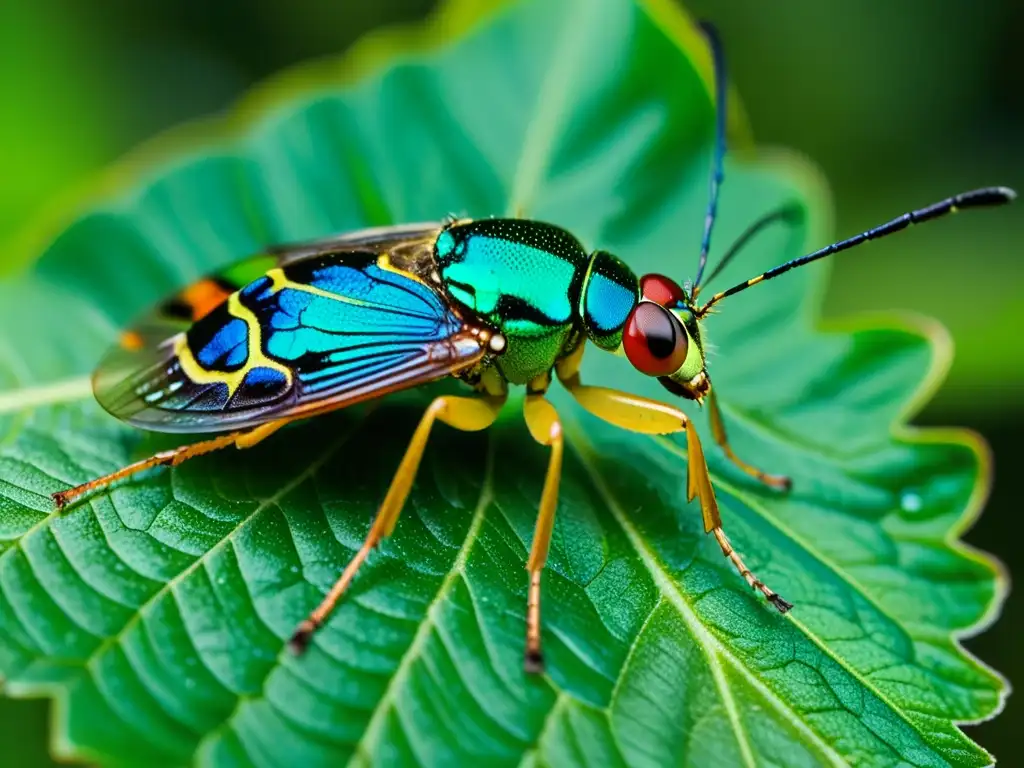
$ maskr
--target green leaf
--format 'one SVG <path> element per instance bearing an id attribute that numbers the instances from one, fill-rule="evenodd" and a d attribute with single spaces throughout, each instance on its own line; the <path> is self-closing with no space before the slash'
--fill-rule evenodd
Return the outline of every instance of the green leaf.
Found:
<path id="1" fill-rule="evenodd" d="M 750 593 L 702 529 L 698 507 L 684 502 L 685 441 L 634 436 L 597 423 L 556 394 L 570 437 L 544 597 L 545 677 L 523 675 L 525 560 L 548 456 L 529 439 L 513 404 L 498 427 L 482 435 L 437 429 L 404 516 L 302 659 L 283 652 L 283 639 L 329 587 L 364 537 L 426 398 L 423 393 L 315 420 L 245 452 L 222 452 L 132 481 L 57 515 L 48 494 L 174 443 L 127 428 L 102 413 L 89 395 L 88 372 L 122 323 L 173 288 L 268 243 L 312 237 L 367 224 L 514 213 L 555 221 L 644 270 L 685 276 L 694 266 L 705 197 L 712 108 L 707 89 L 708 58 L 689 23 L 664 0 L 558 3 L 530 0 L 482 15 L 476 3 L 452 5 L 422 32 L 381 37 L 354 55 L 369 75 L 329 63 L 283 78 L 249 103 L 235 135 L 178 158 L 82 215 L 53 238 L 31 270 L 0 288 L 0 668 L 8 695 L 54 697 L 56 753 L 113 765 L 415 763 L 702 765 L 984 765 L 991 759 L 955 726 L 996 713 L 1006 684 L 955 640 L 993 619 L 1005 587 L 994 563 L 955 540 L 980 508 L 989 469 L 981 441 L 959 433 L 894 429 L 934 387 L 948 360 L 941 333 L 922 334 L 891 318 L 815 330 L 814 309 L 825 271 L 816 265 L 727 301 L 707 325 L 716 352 L 710 366 L 739 455 L 795 479 L 789 496 L 767 492 L 724 461 L 696 410 L 729 534 L 754 570 L 798 606 L 783 618 Z M 791 157 L 730 162 L 715 243 L 724 247 L 755 216 L 795 197 L 809 206 L 822 195 L 814 175 Z M 822 213 L 810 206 L 805 226 L 764 236 L 720 278 L 724 287 L 824 240 Z M 619 359 L 591 350 L 583 372 L 588 381 L 659 397 L 666 394 Z"/>

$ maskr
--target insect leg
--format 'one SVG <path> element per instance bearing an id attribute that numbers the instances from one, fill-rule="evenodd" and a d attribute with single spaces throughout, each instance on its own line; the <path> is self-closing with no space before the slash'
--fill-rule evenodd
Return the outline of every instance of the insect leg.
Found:
<path id="1" fill-rule="evenodd" d="M 576 373 L 570 373 L 564 383 L 579 404 L 598 418 L 627 430 L 644 434 L 668 434 L 686 431 L 688 453 L 687 500 L 699 497 L 706 532 L 714 535 L 725 555 L 752 588 L 757 590 L 782 613 L 788 611 L 793 606 L 764 584 L 746 565 L 732 547 L 723 530 L 717 502 L 711 482 L 701 444 L 695 429 L 682 411 L 663 403 L 616 390 L 582 385 Z"/>
<path id="2" fill-rule="evenodd" d="M 736 466 L 765 485 L 780 490 L 788 490 L 793 486 L 790 478 L 785 476 L 768 474 L 745 462 L 736 455 L 729 443 L 716 393 L 713 388 L 708 397 L 709 413 L 712 432 L 714 438 L 725 454 Z"/>
<path id="3" fill-rule="evenodd" d="M 527 609 L 527 632 L 524 665 L 527 672 L 538 673 L 543 672 L 544 662 L 541 647 L 541 627 L 540 614 L 541 576 L 548 554 L 556 510 L 563 452 L 563 433 L 557 412 L 542 394 L 529 394 L 524 405 L 524 416 L 531 435 L 538 443 L 551 447 L 551 451 L 536 524 L 530 556 L 526 566 L 529 573 L 529 587 Z"/>
<path id="4" fill-rule="evenodd" d="M 124 478 L 158 466 L 176 466 L 191 458 L 209 453 L 233 445 L 241 449 L 252 447 L 287 423 L 286 418 L 261 425 L 251 430 L 226 434 L 207 440 L 160 452 L 150 457 L 133 463 L 114 472 L 75 487 L 58 492 L 52 495 L 58 510 L 85 494 L 108 486 Z"/>
<path id="5" fill-rule="evenodd" d="M 434 423 L 440 421 L 461 431 L 479 431 L 487 428 L 494 423 L 505 401 L 505 397 L 474 397 L 440 396 L 432 402 L 422 417 L 364 542 L 319 605 L 298 627 L 288 643 L 293 653 L 302 653 L 308 645 L 314 632 L 323 624 L 354 578 L 357 572 L 370 553 L 381 541 L 392 533 L 413 483 Z"/>

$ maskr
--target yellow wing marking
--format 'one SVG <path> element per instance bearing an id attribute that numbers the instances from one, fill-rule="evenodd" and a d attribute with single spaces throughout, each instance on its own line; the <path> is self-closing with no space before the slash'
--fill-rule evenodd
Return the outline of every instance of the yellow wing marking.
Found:
<path id="1" fill-rule="evenodd" d="M 272 281 L 271 292 L 275 293 L 285 288 L 303 292 L 335 301 L 357 306 L 376 308 L 380 309 L 381 305 L 349 297 L 323 290 L 311 285 L 294 282 L 288 279 L 282 268 L 273 268 L 265 274 Z"/>
<path id="2" fill-rule="evenodd" d="M 403 269 L 393 264 L 389 254 L 385 252 L 379 255 L 377 260 L 377 264 L 381 269 L 406 277 L 422 284 L 424 282 L 421 277 L 413 273 Z"/>
<path id="3" fill-rule="evenodd" d="M 272 282 L 270 290 L 275 293 L 285 288 L 325 298 L 331 300 L 351 305 L 376 309 L 387 310 L 387 306 L 377 302 L 363 300 L 330 292 L 304 283 L 297 283 L 288 279 L 282 268 L 275 268 L 268 271 L 266 275 Z M 422 280 L 414 274 L 392 267 L 386 256 L 378 258 L 378 266 L 384 269 L 424 284 Z"/>
<path id="4" fill-rule="evenodd" d="M 240 300 L 240 294 L 236 291 L 229 296 L 227 307 L 229 314 L 244 321 L 248 328 L 248 357 L 245 365 L 237 371 L 230 372 L 206 370 L 195 358 L 184 333 L 178 334 L 174 341 L 174 349 L 184 373 L 194 382 L 200 384 L 224 383 L 229 389 L 229 398 L 235 394 L 249 370 L 258 367 L 267 367 L 282 373 L 290 385 L 294 377 L 290 368 L 268 357 L 262 350 L 262 330 L 257 318 Z M 323 290 L 314 286 L 289 280 L 280 266 L 268 270 L 265 274 L 271 281 L 270 290 L 275 293 L 286 288 L 355 306 L 382 308 L 380 304 L 349 297 Z M 378 258 L 378 265 L 384 269 L 422 283 L 418 276 L 394 266 L 385 253 Z"/>
<path id="5" fill-rule="evenodd" d="M 180 365 L 187 376 L 195 383 L 204 384 L 224 383 L 229 389 L 229 398 L 235 394 L 248 372 L 257 367 L 266 367 L 282 373 L 291 386 L 293 375 L 290 368 L 270 358 L 263 352 L 261 327 L 255 315 L 243 305 L 239 297 L 239 292 L 234 292 L 228 299 L 228 311 L 233 317 L 243 320 L 248 328 L 248 357 L 245 365 L 235 372 L 208 371 L 196 360 L 184 334 L 178 334 L 174 346 Z"/>

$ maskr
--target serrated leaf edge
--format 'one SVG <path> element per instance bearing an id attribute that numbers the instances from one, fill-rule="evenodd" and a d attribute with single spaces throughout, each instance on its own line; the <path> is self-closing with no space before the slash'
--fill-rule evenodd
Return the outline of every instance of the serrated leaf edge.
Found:
<path id="1" fill-rule="evenodd" d="M 433 18 L 445 20 L 446 35 L 426 35 L 422 25 L 382 30 L 363 39 L 342 57 L 299 65 L 271 78 L 240 101 L 228 116 L 197 121 L 171 130 L 142 145 L 113 166 L 99 178 L 69 193 L 39 216 L 38 222 L 12 241 L 13 249 L 38 255 L 85 203 L 113 197 L 115 191 L 141 179 L 137 168 L 163 165 L 168 159 L 200 144 L 208 145 L 240 134 L 255 118 L 265 115 L 270 107 L 297 92 L 353 81 L 394 53 L 437 49 L 510 2 L 482 2 L 478 0 L 447 0 Z M 859 330 L 900 327 L 925 339 L 932 351 L 932 366 L 890 430 L 895 438 L 917 443 L 950 442 L 966 445 L 976 454 L 981 468 L 967 509 L 947 534 L 945 544 L 992 569 L 997 589 L 984 617 L 973 627 L 949 635 L 961 653 L 1002 682 L 999 705 L 988 717 L 958 723 L 976 723 L 995 717 L 1002 709 L 1010 689 L 1007 679 L 962 647 L 960 639 L 980 632 L 997 618 L 1009 587 L 1006 569 L 997 559 L 968 546 L 957 538 L 979 515 L 991 483 L 991 459 L 983 439 L 966 429 L 914 429 L 904 422 L 932 396 L 948 370 L 952 346 L 945 329 L 935 323 L 921 324 L 905 315 L 887 313 L 871 319 L 817 320 L 816 302 L 810 298 L 803 303 L 816 328 L 826 332 L 834 329 Z M 0 414 L 82 399 L 90 395 L 89 377 L 76 377 L 48 384 L 0 392 Z M 690 627 L 714 643 L 719 643 L 700 623 L 619 507 L 613 507 L 610 494 L 602 494 L 660 587 L 671 586 L 676 598 L 670 600 Z M 680 41 L 686 15 L 664 0 L 637 0 L 682 48 L 693 50 Z M 723 691 L 723 698 L 746 761 L 752 757 L 730 694 Z M 834 751 L 795 717 L 788 717 L 838 764 L 844 764 Z M 89 759 L 89 750 L 65 743 L 52 745 L 58 755 Z M 52 720 L 58 721 L 58 711 L 66 705 L 61 689 L 56 689 Z M 750 678 L 762 694 L 789 712 L 760 681 Z M 701 61 L 697 65 L 705 82 L 710 82 L 710 63 Z M 826 283 L 823 274 L 815 283 L 819 305 Z M 771 153 L 759 155 L 758 167 L 772 164 Z M 54 727 L 52 741 L 63 741 L 62 729 Z M 749 673 L 733 658 L 733 666 L 749 678 Z M 812 178 L 819 175 L 805 164 L 798 162 Z M 25 534 L 44 524 L 52 517 L 48 514 Z M 718 666 L 716 684 L 727 684 Z M 820 642 L 800 624 L 802 630 L 821 647 Z M 788 174 L 793 175 L 793 163 L 786 162 Z M 483 516 L 475 513 L 472 528 Z M 710 667 L 720 660 L 708 657 Z M 581 450 L 584 465 L 593 473 Z M 719 480 L 720 486 L 734 492 Z"/>

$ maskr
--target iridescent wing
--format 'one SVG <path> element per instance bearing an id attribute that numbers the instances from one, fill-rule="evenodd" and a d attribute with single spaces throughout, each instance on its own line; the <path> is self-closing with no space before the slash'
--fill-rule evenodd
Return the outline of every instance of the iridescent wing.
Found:
<path id="1" fill-rule="evenodd" d="M 120 348 L 134 351 L 156 347 L 175 334 L 185 331 L 227 300 L 232 294 L 272 269 L 317 256 L 340 255 L 349 252 L 365 252 L 388 253 L 394 249 L 415 248 L 432 241 L 443 225 L 435 222 L 368 228 L 318 240 L 273 246 L 262 253 L 232 264 L 191 284 L 166 300 L 138 320 L 120 339 Z M 108 360 L 118 355 L 116 347 L 108 355 Z"/>
<path id="2" fill-rule="evenodd" d="M 98 402 L 115 416 L 140 427 L 167 432 L 210 432 L 242 429 L 277 419 L 302 417 L 435 380 L 473 366 L 487 353 L 484 344 L 429 280 L 431 246 L 441 225 L 433 224 L 368 230 L 324 241 L 281 248 L 239 263 L 190 286 L 140 320 L 103 359 L 93 379 Z"/>

